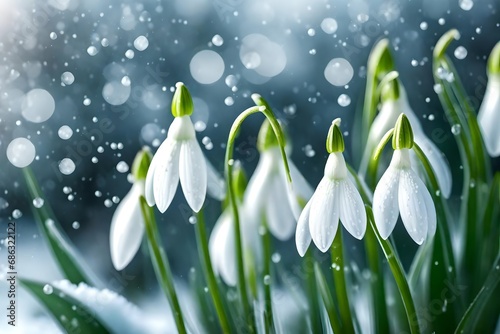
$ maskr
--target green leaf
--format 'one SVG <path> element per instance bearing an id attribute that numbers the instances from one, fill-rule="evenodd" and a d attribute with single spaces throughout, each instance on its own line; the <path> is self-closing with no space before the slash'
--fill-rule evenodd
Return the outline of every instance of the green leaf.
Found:
<path id="1" fill-rule="evenodd" d="M 76 284 L 83 282 L 90 286 L 101 286 L 98 280 L 86 265 L 73 244 L 64 232 L 43 193 L 32 171 L 29 167 L 24 167 L 23 173 L 32 201 L 36 199 L 44 199 L 44 204 L 40 208 L 32 207 L 35 218 L 42 233 L 49 246 L 60 269 L 71 283 Z"/>
<path id="2" fill-rule="evenodd" d="M 481 333 L 484 331 L 476 331 L 476 325 L 478 324 L 478 320 L 482 317 L 482 313 L 492 311 L 496 314 L 496 318 L 493 313 L 493 318 L 495 325 L 498 320 L 498 315 L 500 312 L 500 305 L 498 295 L 493 291 L 498 290 L 500 279 L 500 254 L 499 254 L 483 286 L 473 301 L 468 308 L 455 331 L 456 334 L 467 333 Z M 493 307 L 485 307 L 490 300 L 491 297 L 494 303 Z"/>
<path id="3" fill-rule="evenodd" d="M 74 298 L 67 295 L 56 287 L 52 287 L 52 293 L 46 294 L 43 290 L 45 285 L 34 281 L 24 279 L 20 279 L 20 284 L 36 297 L 44 306 L 58 324 L 62 330 L 68 333 L 93 333 L 91 334 L 111 333 L 100 321 L 91 310 Z"/>
<path id="4" fill-rule="evenodd" d="M 340 321 L 339 316 L 335 307 L 331 292 L 328 286 L 325 278 L 318 264 L 315 261 L 314 266 L 314 272 L 316 277 L 316 281 L 318 288 L 320 296 L 321 296 L 329 318 L 331 327 L 334 333 L 342 333 L 342 329 Z"/>

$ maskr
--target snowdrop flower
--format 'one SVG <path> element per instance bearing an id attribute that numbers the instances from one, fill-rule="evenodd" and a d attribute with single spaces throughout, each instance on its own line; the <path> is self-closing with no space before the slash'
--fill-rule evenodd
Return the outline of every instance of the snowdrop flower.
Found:
<path id="1" fill-rule="evenodd" d="M 214 271 L 220 276 L 227 285 L 231 286 L 235 286 L 237 282 L 237 275 L 234 230 L 234 218 L 230 205 L 223 212 L 216 222 L 209 240 L 209 249 Z M 261 256 L 258 237 L 258 230 L 249 225 L 246 219 L 245 209 L 242 206 L 242 202 L 247 183 L 246 177 L 239 163 L 235 163 L 233 171 L 233 180 L 238 209 L 242 213 L 240 217 L 241 224 L 243 249 L 245 254 L 245 266 L 248 272 L 249 265 L 254 265 L 248 262 L 253 258 L 255 263 L 259 263 Z"/>
<path id="2" fill-rule="evenodd" d="M 372 154 L 378 144 L 382 138 L 394 125 L 400 114 L 404 113 L 409 120 L 413 129 L 414 137 L 415 142 L 420 146 L 428 159 L 436 175 L 440 187 L 444 197 L 448 198 L 451 192 L 452 184 L 451 172 L 447 161 L 444 155 L 430 139 L 425 134 L 417 117 L 410 106 L 404 88 L 397 78 L 397 72 L 392 72 L 387 75 L 391 78 L 383 85 L 381 97 L 382 103 L 380 111 L 374 120 L 369 133 L 368 138 L 360 168 L 360 175 L 365 175 Z M 414 152 L 410 152 L 413 160 L 418 161 Z"/>
<path id="3" fill-rule="evenodd" d="M 194 212 L 199 212 L 205 200 L 207 189 L 211 195 L 220 200 L 224 198 L 223 184 L 218 176 L 214 176 L 214 169 L 208 165 L 196 139 L 194 127 L 190 117 L 193 111 L 193 102 L 189 92 L 183 83 L 177 83 L 172 103 L 172 113 L 175 118 L 168 131 L 167 137 L 154 156 L 147 174 L 145 185 L 145 197 L 148 205 L 152 206 L 156 204 L 160 212 L 165 212 L 173 200 L 179 181 L 188 204 Z"/>
<path id="4" fill-rule="evenodd" d="M 400 214 L 404 225 L 409 234 L 418 245 L 422 244 L 427 236 L 434 236 L 436 229 L 436 214 L 435 207 L 430 194 L 425 185 L 411 167 L 410 151 L 413 146 L 414 140 L 412 129 L 409 121 L 404 114 L 401 114 L 396 123 L 392 143 L 394 151 L 390 165 L 381 178 L 376 187 L 373 199 L 373 212 L 376 226 L 382 238 L 387 239 L 393 230 Z"/>
<path id="5" fill-rule="evenodd" d="M 329 155 L 324 171 L 324 175 L 312 197 L 306 205 L 299 218 L 296 231 L 296 245 L 300 256 L 304 256 L 312 239 L 317 247 L 324 253 L 329 249 L 336 235 L 340 219 L 347 231 L 357 239 L 362 239 L 366 230 L 366 213 L 361 196 L 348 175 L 348 170 L 343 156 L 344 146 L 344 141 L 339 127 L 341 119 L 335 119 L 330 127 L 326 143 L 326 147 Z"/>
<path id="6" fill-rule="evenodd" d="M 249 225 L 258 228 L 261 224 L 262 219 L 265 218 L 270 232 L 277 238 L 281 240 L 287 240 L 292 236 L 295 228 L 296 220 L 294 213 L 296 201 L 295 195 L 304 202 L 308 200 L 312 194 L 312 189 L 291 160 L 288 160 L 291 178 L 293 183 L 293 195 L 287 182 L 287 178 L 285 168 L 283 164 L 280 150 L 277 139 L 267 118 L 261 128 L 258 137 L 257 146 L 260 153 L 260 159 L 255 171 L 250 180 L 245 195 L 244 204 Z"/>
<path id="7" fill-rule="evenodd" d="M 487 151 L 491 157 L 496 157 L 500 156 L 500 132 L 498 129 L 500 122 L 500 42 L 498 42 L 492 51 L 488 61 L 488 82 L 484 98 L 478 113 L 478 121 L 484 140 Z"/>
<path id="8" fill-rule="evenodd" d="M 112 262 L 116 270 L 122 270 L 129 264 L 137 252 L 141 244 L 144 232 L 144 222 L 140 207 L 139 200 L 140 196 L 144 196 L 144 180 L 151 161 L 151 154 L 148 148 L 143 148 L 136 156 L 132 168 L 132 173 L 134 180 L 133 186 L 125 197 L 121 201 L 117 207 L 112 218 L 110 230 L 110 250 Z"/>

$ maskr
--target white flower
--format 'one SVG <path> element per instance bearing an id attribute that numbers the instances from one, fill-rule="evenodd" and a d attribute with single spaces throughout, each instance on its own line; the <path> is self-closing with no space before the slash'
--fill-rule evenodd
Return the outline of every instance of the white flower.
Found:
<path id="1" fill-rule="evenodd" d="M 144 181 L 136 181 L 133 185 L 127 195 L 122 199 L 114 213 L 111 224 L 110 233 L 110 250 L 112 262 L 116 270 L 122 270 L 129 264 L 137 252 L 141 244 L 144 232 L 144 222 L 140 207 L 139 197 L 144 195 Z"/>
<path id="2" fill-rule="evenodd" d="M 219 275 L 228 286 L 236 286 L 238 276 L 237 276 L 235 240 L 234 221 L 233 214 L 230 208 L 227 208 L 218 219 L 210 236 L 209 243 L 209 249 L 214 271 Z M 254 263 L 260 263 L 261 255 L 258 237 L 258 231 L 246 222 L 246 218 L 245 210 L 239 206 L 241 235 L 243 249 L 244 253 L 251 252 Z"/>
<path id="3" fill-rule="evenodd" d="M 312 189 L 290 159 L 288 161 L 291 177 L 293 184 L 293 194 L 288 184 L 285 169 L 282 161 L 281 152 L 278 146 L 272 146 L 261 152 L 260 159 L 254 173 L 250 179 L 245 195 L 244 204 L 247 214 L 248 224 L 257 228 L 264 217 L 270 231 L 277 239 L 286 240 L 292 236 L 295 229 L 296 220 L 294 213 L 294 195 L 306 200 L 312 195 Z"/>
<path id="4" fill-rule="evenodd" d="M 500 121 L 500 75 L 490 73 L 488 82 L 484 98 L 478 113 L 478 121 L 484 140 L 487 151 L 491 157 L 496 157 L 500 156 L 500 133 L 499 129 Z"/>
<path id="5" fill-rule="evenodd" d="M 366 229 L 366 213 L 362 199 L 358 191 L 348 176 L 348 172 L 342 152 L 332 152 L 329 156 L 324 171 L 324 175 L 312 197 L 308 202 L 298 220 L 296 234 L 296 244 L 300 257 L 304 255 L 312 239 L 317 247 L 323 252 L 326 252 L 330 247 L 336 235 L 340 220 L 348 232 L 356 238 L 360 239 L 364 236 Z"/>
<path id="6" fill-rule="evenodd" d="M 208 182 L 209 190 L 214 189 L 213 193 L 218 199 L 222 199 L 224 192 L 218 177 L 213 175 L 208 176 L 208 173 L 214 173 L 214 168 L 207 168 L 207 163 L 195 136 L 195 132 L 190 116 L 175 117 L 168 131 L 167 137 L 154 156 L 147 174 L 145 186 L 145 196 L 148 204 L 152 206 L 156 204 L 160 212 L 165 212 L 173 200 L 179 181 L 186 199 L 193 212 L 199 212 L 205 200 Z"/>
<path id="7" fill-rule="evenodd" d="M 409 104 L 407 96 L 401 83 L 395 78 L 393 84 L 398 84 L 399 94 L 399 98 L 389 98 L 383 101 L 380 111 L 374 120 L 369 132 L 368 139 L 364 154 L 360 168 L 360 175 L 364 175 L 367 169 L 368 163 L 374 150 L 382 138 L 394 125 L 400 114 L 403 113 L 407 116 L 411 124 L 413 130 L 415 142 L 419 145 L 429 161 L 435 173 L 444 197 L 448 198 L 451 192 L 452 186 L 452 181 L 451 172 L 447 161 L 444 155 L 430 139 L 425 134 L 417 117 Z M 416 154 L 412 151 L 412 155 Z"/>
<path id="8" fill-rule="evenodd" d="M 418 245 L 422 244 L 428 235 L 433 236 L 436 229 L 436 214 L 435 207 L 430 194 L 426 187 L 415 172 L 411 169 L 410 152 L 409 148 L 395 149 L 390 165 L 381 178 L 376 187 L 373 198 L 373 210 L 375 222 L 378 230 L 383 239 L 387 239 L 393 230 L 400 214 L 404 225 L 409 234 Z"/>

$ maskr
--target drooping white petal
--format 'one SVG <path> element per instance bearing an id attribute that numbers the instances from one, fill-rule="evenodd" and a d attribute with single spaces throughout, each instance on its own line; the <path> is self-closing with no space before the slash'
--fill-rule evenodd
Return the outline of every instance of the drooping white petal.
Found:
<path id="1" fill-rule="evenodd" d="M 168 138 L 161 144 L 156 153 L 153 157 L 147 173 L 145 184 L 145 197 L 147 202 L 149 206 L 155 205 L 153 181 L 154 181 L 154 176 L 156 169 L 164 157 L 169 154 L 172 144 L 172 139 Z"/>
<path id="2" fill-rule="evenodd" d="M 340 181 L 340 194 L 339 198 L 340 220 L 349 233 L 358 239 L 362 239 L 366 230 L 366 214 L 362 198 L 352 182 L 348 179 Z"/>
<path id="3" fill-rule="evenodd" d="M 435 173 L 440 187 L 445 198 L 449 198 L 451 192 L 452 186 L 452 178 L 450 168 L 448 163 L 445 157 L 441 151 L 437 148 L 435 144 L 426 137 L 425 134 L 416 132 L 415 135 L 415 141 L 421 148 L 423 152 L 428 159 Z"/>
<path id="4" fill-rule="evenodd" d="M 219 274 L 226 284 L 231 286 L 235 286 L 237 281 L 234 234 L 234 227 L 230 210 L 226 210 L 219 218 L 215 225 L 209 240 L 209 248 L 214 270 Z"/>
<path id="5" fill-rule="evenodd" d="M 427 213 L 426 202 L 423 193 L 428 191 L 426 187 L 413 170 L 409 169 L 400 170 L 400 178 L 398 200 L 401 218 L 408 232 L 414 241 L 419 245 L 423 243 L 427 235 L 429 223 Z"/>
<path id="6" fill-rule="evenodd" d="M 272 164 L 272 157 L 267 150 L 261 154 L 260 159 L 254 172 L 249 181 L 245 192 L 244 203 L 246 214 L 247 223 L 258 229 L 261 222 L 262 216 L 264 213 L 264 205 L 267 197 L 269 180 L 273 173 Z"/>
<path id="7" fill-rule="evenodd" d="M 480 127 L 487 151 L 491 157 L 496 157 L 500 156 L 500 132 L 498 129 L 498 124 L 500 124 L 500 75 L 490 74 L 485 95 L 478 113 L 478 122 Z"/>
<path id="8" fill-rule="evenodd" d="M 212 164 L 206 158 L 207 174 L 207 193 L 212 197 L 220 201 L 224 200 L 226 193 L 225 182 L 223 178 L 219 174 Z"/>
<path id="9" fill-rule="evenodd" d="M 198 212 L 202 207 L 206 197 L 207 185 L 207 170 L 205 158 L 196 139 L 185 141 L 182 142 L 180 152 L 179 173 L 181 186 L 186 199 L 189 205 L 193 211 Z"/>
<path id="10" fill-rule="evenodd" d="M 325 176 L 319 184 L 313 196 L 309 217 L 309 226 L 311 237 L 315 244 L 322 252 L 326 252 L 330 247 L 337 232 L 338 224 L 340 213 L 338 200 L 339 200 L 340 181 L 331 180 Z"/>
<path id="11" fill-rule="evenodd" d="M 172 201 L 176 191 L 179 181 L 179 166 L 180 142 L 173 140 L 167 140 L 163 143 L 167 145 L 165 149 L 155 155 L 159 161 L 154 171 L 153 182 L 154 199 L 160 212 L 164 213 Z"/>
<path id="12" fill-rule="evenodd" d="M 393 230 L 397 221 L 399 214 L 398 201 L 399 175 L 399 170 L 393 166 L 390 166 L 383 175 L 377 185 L 373 197 L 373 212 L 376 226 L 382 238 L 387 239 Z"/>
<path id="13" fill-rule="evenodd" d="M 290 238 L 295 230 L 296 223 L 287 195 L 286 197 L 287 189 L 286 180 L 279 173 L 275 173 L 268 181 L 265 207 L 266 217 L 269 230 L 275 237 L 281 240 L 286 240 Z"/>
<path id="14" fill-rule="evenodd" d="M 312 196 L 314 191 L 313 189 L 291 160 L 288 160 L 289 165 L 290 173 L 292 180 L 294 193 L 300 197 L 304 201 L 308 201 Z M 286 178 L 285 171 L 284 167 L 279 170 L 282 172 L 284 178 Z"/>
<path id="15" fill-rule="evenodd" d="M 302 258 L 304 256 L 311 242 L 311 235 L 309 229 L 309 220 L 311 205 L 313 198 L 311 198 L 304 208 L 298 220 L 296 231 L 295 242 L 296 240 L 296 246 L 299 254 Z"/>
<path id="16" fill-rule="evenodd" d="M 122 270 L 129 264 L 137 252 L 141 244 L 144 232 L 144 223 L 139 204 L 139 197 L 142 195 L 144 184 L 140 182 L 136 182 L 132 187 L 128 194 L 122 200 L 117 207 L 113 216 L 110 229 L 110 250 L 112 262 L 116 270 Z"/>

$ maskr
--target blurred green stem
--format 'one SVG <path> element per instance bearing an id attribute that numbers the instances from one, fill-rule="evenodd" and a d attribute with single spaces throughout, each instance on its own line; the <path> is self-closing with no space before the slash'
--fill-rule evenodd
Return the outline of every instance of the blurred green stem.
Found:
<path id="1" fill-rule="evenodd" d="M 315 263 L 312 248 L 310 248 L 306 251 L 304 262 L 307 263 L 306 272 L 307 276 L 306 277 L 308 287 L 309 309 L 309 314 L 311 325 L 312 333 L 319 333 L 322 331 L 321 324 L 321 319 L 319 305 L 318 292 L 318 288 L 315 277 L 313 264 Z"/>
<path id="2" fill-rule="evenodd" d="M 142 215 L 144 220 L 151 257 L 155 270 L 156 275 L 161 287 L 165 294 L 172 310 L 177 329 L 180 334 L 187 334 L 181 308 L 177 296 L 173 282 L 173 276 L 171 272 L 167 256 L 162 246 L 153 210 L 146 202 L 145 198 L 141 196 L 139 199 Z"/>
<path id="3" fill-rule="evenodd" d="M 341 324 L 337 313 L 331 293 L 329 289 L 325 278 L 318 264 L 315 261 L 314 266 L 314 272 L 319 292 L 322 297 L 323 302 L 329 319 L 331 328 L 334 333 L 343 333 Z"/>
<path id="4" fill-rule="evenodd" d="M 343 251 L 342 232 L 340 227 L 337 232 L 331 248 L 331 255 L 332 263 L 331 267 L 335 284 L 335 288 L 339 310 L 343 328 L 343 333 L 354 333 L 353 319 L 350 308 L 347 291 L 345 277 L 344 260 Z"/>
<path id="5" fill-rule="evenodd" d="M 203 268 L 209 291 L 210 292 L 223 333 L 231 333 L 228 319 L 225 312 L 221 296 L 213 269 L 210 257 L 207 239 L 205 221 L 204 219 L 203 208 L 196 215 L 196 220 L 195 227 L 197 246 L 201 263 Z"/>
<path id="6" fill-rule="evenodd" d="M 271 277 L 271 237 L 265 220 L 263 220 L 262 228 L 261 233 L 261 237 L 263 249 L 263 265 L 262 280 L 264 288 L 264 301 L 265 305 L 264 314 L 265 326 L 266 334 L 272 333 L 276 332 L 274 324 L 273 309 L 271 286 L 272 282 Z"/>

